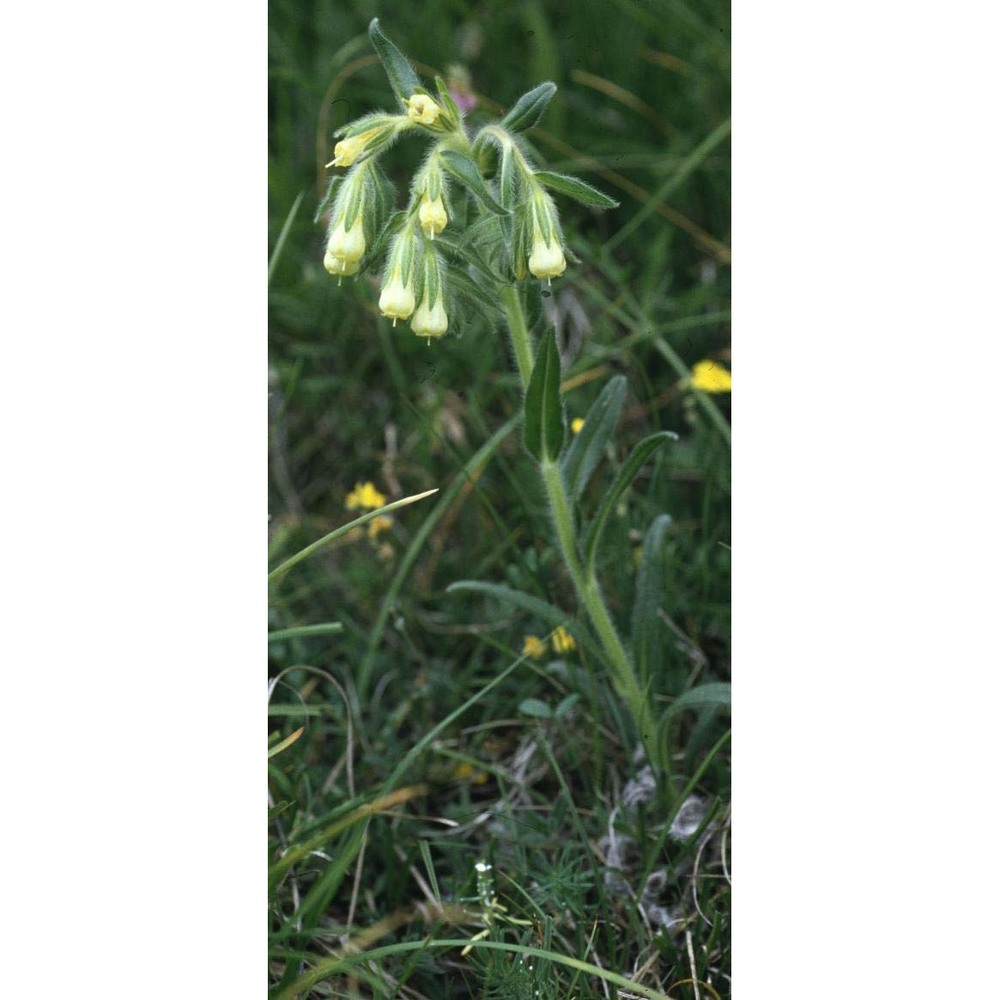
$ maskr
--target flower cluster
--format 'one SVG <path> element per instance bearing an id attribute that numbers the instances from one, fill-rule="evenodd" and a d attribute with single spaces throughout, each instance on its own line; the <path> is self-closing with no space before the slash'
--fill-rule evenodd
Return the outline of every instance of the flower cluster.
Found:
<path id="1" fill-rule="evenodd" d="M 339 279 L 362 273 L 383 250 L 386 254 L 378 302 L 379 312 L 393 323 L 409 321 L 414 334 L 431 339 L 444 335 L 452 325 L 451 317 L 463 304 L 481 315 L 483 301 L 498 301 L 502 287 L 530 276 L 549 283 L 567 270 L 567 250 L 550 188 L 593 207 L 606 208 L 617 204 L 579 179 L 536 169 L 519 134 L 538 121 L 555 92 L 554 84 L 544 83 L 521 97 L 501 121 L 485 125 L 472 137 L 463 116 L 477 105 L 466 73 L 451 68 L 448 83 L 437 77 L 435 94 L 425 89 L 407 61 L 385 35 L 375 18 L 368 31 L 398 100 L 398 113 L 373 112 L 339 129 L 330 168 L 347 168 L 347 174 L 333 176 L 326 204 L 330 207 L 324 267 Z M 376 162 L 399 136 L 420 134 L 432 141 L 428 154 L 410 181 L 407 208 L 393 214 L 394 193 Z"/>

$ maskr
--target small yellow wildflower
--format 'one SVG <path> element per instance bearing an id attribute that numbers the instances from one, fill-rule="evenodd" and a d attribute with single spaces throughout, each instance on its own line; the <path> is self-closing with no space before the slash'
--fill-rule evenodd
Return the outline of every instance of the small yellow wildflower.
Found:
<path id="1" fill-rule="evenodd" d="M 722 393 L 731 392 L 732 386 L 732 380 L 731 373 L 719 363 L 709 360 L 701 360 L 692 367 L 691 384 L 702 391 L 710 393 Z"/>
<path id="2" fill-rule="evenodd" d="M 532 635 L 525 636 L 522 652 L 523 654 L 533 659 L 539 659 L 545 654 L 547 647 L 546 643 L 536 636 Z"/>
<path id="3" fill-rule="evenodd" d="M 345 506 L 347 510 L 362 509 L 376 509 L 386 504 L 386 498 L 377 490 L 371 481 L 363 483 L 356 483 L 354 488 L 347 496 L 345 500 Z"/>
<path id="4" fill-rule="evenodd" d="M 564 627 L 560 626 L 553 634 L 552 639 L 554 649 L 556 653 L 565 653 L 573 651 L 576 647 L 576 643 L 573 637 Z"/>
<path id="5" fill-rule="evenodd" d="M 441 108 L 431 97 L 421 94 L 416 94 L 406 100 L 407 112 L 412 120 L 423 125 L 435 125 L 442 112 Z"/>
<path id="6" fill-rule="evenodd" d="M 573 434 L 577 434 L 581 431 L 583 427 L 585 422 L 583 418 L 574 418 L 571 422 L 571 430 Z"/>
<path id="7" fill-rule="evenodd" d="M 370 539 L 375 540 L 384 532 L 390 529 L 393 522 L 391 517 L 386 515 L 379 515 L 371 520 L 368 524 L 367 532 Z"/>

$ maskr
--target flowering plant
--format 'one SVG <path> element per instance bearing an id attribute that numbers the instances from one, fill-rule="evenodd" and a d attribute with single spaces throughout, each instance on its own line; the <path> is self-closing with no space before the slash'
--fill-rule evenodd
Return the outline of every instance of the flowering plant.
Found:
<path id="1" fill-rule="evenodd" d="M 645 625 L 633 631 L 630 653 L 603 597 L 596 573 L 597 553 L 612 509 L 656 448 L 677 436 L 663 430 L 636 444 L 581 536 L 577 509 L 586 486 L 611 439 L 624 402 L 626 381 L 620 374 L 610 380 L 568 441 L 561 395 L 562 359 L 551 329 L 535 344 L 526 319 L 523 286 L 528 277 L 548 282 L 563 275 L 574 258 L 566 244 L 551 191 L 563 193 L 590 207 L 611 208 L 617 203 L 579 179 L 537 168 L 522 133 L 536 124 L 555 93 L 555 84 L 546 81 L 523 95 L 500 121 L 487 123 L 470 136 L 461 108 L 442 79 L 436 78 L 434 94 L 423 87 L 414 70 L 373 19 L 368 31 L 399 104 L 398 114 L 371 113 L 341 129 L 330 166 L 348 168 L 346 175 L 334 175 L 324 205 L 331 205 L 325 266 L 336 277 L 356 275 L 385 257 L 378 309 L 394 323 L 409 321 L 413 332 L 430 340 L 458 327 L 463 308 L 478 316 L 494 305 L 507 326 L 523 390 L 523 439 L 548 500 L 555 540 L 590 631 L 577 620 L 573 627 L 584 644 L 600 651 L 615 689 L 629 710 L 650 763 L 671 786 L 669 714 L 662 717 L 651 695 L 654 682 L 649 651 L 656 634 Z M 377 162 L 398 137 L 419 134 L 430 140 L 429 151 L 410 182 L 407 208 L 391 212 L 395 192 Z M 656 619 L 651 603 L 659 588 L 655 567 L 669 517 L 661 514 L 650 529 L 638 583 L 640 622 Z M 576 640 L 561 626 L 552 635 L 553 650 L 561 655 L 575 648 Z M 476 581 L 456 581 L 448 590 L 475 589 L 509 596 L 507 589 Z M 543 655 L 546 644 L 533 636 L 525 640 L 524 656 Z M 360 667 L 357 690 L 364 694 L 370 677 L 370 656 Z M 710 692 L 689 692 L 692 699 L 729 697 L 709 684 Z"/>

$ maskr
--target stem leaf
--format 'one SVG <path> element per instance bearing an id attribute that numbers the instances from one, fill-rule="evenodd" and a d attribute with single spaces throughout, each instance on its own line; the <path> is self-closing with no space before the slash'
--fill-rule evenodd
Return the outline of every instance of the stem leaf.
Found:
<path id="1" fill-rule="evenodd" d="M 560 393 L 561 367 L 558 349 L 556 345 L 554 331 L 550 329 L 545 336 L 537 353 L 524 401 L 524 441 L 527 449 L 538 462 L 556 462 L 564 440 L 564 417 Z"/>
<path id="2" fill-rule="evenodd" d="M 619 203 L 596 188 L 575 177 L 548 171 L 536 171 L 534 175 L 535 179 L 545 186 L 566 195 L 583 204 L 594 208 L 607 209 L 618 207 Z"/>
<path id="3" fill-rule="evenodd" d="M 568 493 L 574 501 L 579 499 L 603 453 L 620 415 L 626 390 L 626 378 L 616 374 L 606 385 L 587 413 L 582 428 L 574 438 L 562 461 L 563 473 Z"/>
<path id="4" fill-rule="evenodd" d="M 546 81 L 521 96 L 500 123 L 503 128 L 511 132 L 522 132 L 536 124 L 542 116 L 557 89 L 556 84 Z"/>
<path id="5" fill-rule="evenodd" d="M 407 60 L 396 46 L 382 31 L 378 18 L 373 18 L 369 26 L 369 37 L 381 61 L 395 95 L 402 105 L 421 87 L 419 78 Z"/>
<path id="6" fill-rule="evenodd" d="M 483 180 L 474 161 L 466 155 L 455 150 L 442 150 L 439 157 L 442 166 L 470 190 L 475 196 L 479 198 L 488 210 L 499 215 L 508 215 L 508 211 L 496 201 Z"/>
<path id="7" fill-rule="evenodd" d="M 588 574 L 593 572 L 597 548 L 608 517 L 617 501 L 627 488 L 655 449 L 667 440 L 678 440 L 677 435 L 667 430 L 653 434 L 637 444 L 616 477 L 611 487 L 606 494 L 588 529 L 584 544 L 584 563 Z"/>
<path id="8" fill-rule="evenodd" d="M 656 518 L 647 533 L 643 544 L 642 557 L 637 580 L 632 629 L 632 649 L 641 683 L 646 684 L 653 678 L 660 678 L 664 646 L 660 634 L 661 627 L 657 611 L 663 599 L 664 589 L 663 549 L 666 530 L 673 521 L 669 515 L 663 514 Z"/>

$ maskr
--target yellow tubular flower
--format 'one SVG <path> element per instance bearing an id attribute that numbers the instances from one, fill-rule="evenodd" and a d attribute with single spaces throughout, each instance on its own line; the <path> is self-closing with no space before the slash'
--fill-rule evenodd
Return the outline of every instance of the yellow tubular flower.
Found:
<path id="1" fill-rule="evenodd" d="M 360 260 L 364 254 L 366 247 L 360 211 L 351 229 L 345 232 L 342 219 L 335 227 L 330 236 L 325 254 L 324 265 L 330 274 L 348 276 L 358 273 Z"/>
<path id="2" fill-rule="evenodd" d="M 412 120 L 423 125 L 435 125 L 442 112 L 441 107 L 432 99 L 426 95 L 416 94 L 406 100 L 407 112 Z"/>
<path id="3" fill-rule="evenodd" d="M 448 318 L 445 311 L 442 297 L 439 295 L 433 308 L 429 308 L 426 294 L 421 304 L 414 315 L 411 326 L 415 334 L 429 338 L 442 336 L 448 329 Z"/>
<path id="4" fill-rule="evenodd" d="M 557 238 L 554 233 L 552 244 L 546 244 L 539 228 L 535 225 L 533 235 L 533 244 L 528 263 L 529 270 L 538 279 L 550 279 L 562 275 L 567 267 L 565 257 Z"/>
<path id="5" fill-rule="evenodd" d="M 383 287 L 378 303 L 381 314 L 387 318 L 392 318 L 394 327 L 396 320 L 407 320 L 413 312 L 415 307 L 415 299 L 412 289 L 403 283 L 400 272 L 398 267 L 391 272 L 389 279 Z"/>
<path id="6" fill-rule="evenodd" d="M 424 235 L 432 239 L 446 227 L 448 220 L 443 201 L 440 195 L 432 201 L 424 193 L 418 213 L 419 222 L 423 231 Z"/>
<path id="7" fill-rule="evenodd" d="M 351 166 L 373 138 L 379 135 L 384 129 L 380 127 L 344 139 L 337 143 L 334 150 L 334 159 L 325 166 L 346 167 Z"/>
<path id="8" fill-rule="evenodd" d="M 692 369 L 691 384 L 702 391 L 710 393 L 722 393 L 731 392 L 732 386 L 732 380 L 731 373 L 720 364 L 710 360 L 704 360 L 696 363 Z"/>

